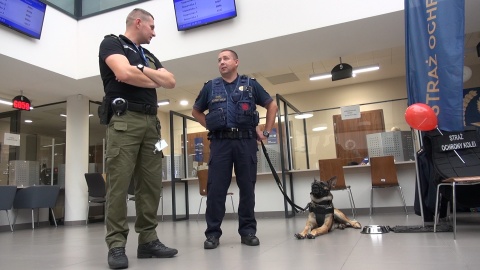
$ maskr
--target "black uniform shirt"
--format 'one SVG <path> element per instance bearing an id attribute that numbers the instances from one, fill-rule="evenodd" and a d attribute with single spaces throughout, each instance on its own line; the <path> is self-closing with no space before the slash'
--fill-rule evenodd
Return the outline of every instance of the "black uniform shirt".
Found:
<path id="1" fill-rule="evenodd" d="M 136 65 L 141 64 L 152 67 L 157 69 L 162 67 L 160 61 L 152 54 L 143 47 L 143 51 L 147 58 L 153 60 L 153 65 L 147 65 L 142 55 L 137 47 L 126 37 L 121 34 L 118 38 L 113 36 L 106 36 L 100 45 L 99 54 L 99 64 L 101 77 L 103 81 L 105 93 L 106 97 L 112 99 L 120 97 L 132 102 L 143 104 L 148 104 L 153 106 L 157 106 L 157 96 L 155 88 L 143 88 L 117 81 L 115 75 L 105 62 L 105 59 L 109 56 L 115 54 L 120 54 L 125 55 L 131 65 L 137 66 Z M 121 37 L 124 42 L 119 41 Z"/>

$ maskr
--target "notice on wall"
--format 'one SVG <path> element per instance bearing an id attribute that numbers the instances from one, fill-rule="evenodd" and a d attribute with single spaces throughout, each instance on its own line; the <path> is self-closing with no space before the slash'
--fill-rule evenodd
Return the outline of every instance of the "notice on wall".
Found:
<path id="1" fill-rule="evenodd" d="M 19 134 L 5 133 L 4 136 L 4 144 L 7 145 L 16 146 L 20 146 L 20 136 Z"/>
<path id="2" fill-rule="evenodd" d="M 360 107 L 359 105 L 350 105 L 352 106 L 347 106 L 341 107 L 341 119 L 344 120 L 361 118 Z"/>

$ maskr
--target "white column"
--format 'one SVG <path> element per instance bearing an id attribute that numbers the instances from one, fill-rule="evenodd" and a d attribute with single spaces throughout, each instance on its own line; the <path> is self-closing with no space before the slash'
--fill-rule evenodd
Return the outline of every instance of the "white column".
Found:
<path id="1" fill-rule="evenodd" d="M 76 225 L 78 220 L 84 222 L 86 218 L 87 206 L 87 187 L 84 175 L 88 170 L 89 131 L 89 100 L 86 96 L 80 95 L 69 96 L 67 99 L 66 147 L 65 190 L 65 225 Z"/>

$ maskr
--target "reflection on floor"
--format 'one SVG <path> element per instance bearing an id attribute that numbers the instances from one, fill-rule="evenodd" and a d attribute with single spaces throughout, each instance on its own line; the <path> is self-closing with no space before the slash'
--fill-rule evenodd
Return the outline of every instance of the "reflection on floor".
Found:
<path id="1" fill-rule="evenodd" d="M 302 229 L 305 224 L 306 215 L 302 214 L 290 219 L 278 218 L 262 218 L 258 220 L 258 236 L 261 242 L 260 246 L 251 247 L 240 244 L 240 238 L 237 232 L 238 220 L 225 220 L 222 226 L 223 232 L 219 248 L 212 250 L 203 250 L 205 222 L 196 220 L 174 222 L 170 221 L 160 222 L 157 230 L 162 242 L 179 250 L 177 257 L 166 259 L 136 259 L 137 238 L 132 222 L 127 249 L 130 265 L 129 269 L 142 269 L 241 270 L 273 269 L 277 270 L 324 269 L 332 270 L 339 269 L 365 270 L 380 269 L 436 269 L 477 269 L 480 264 L 479 248 L 480 242 L 480 213 L 461 213 L 457 220 L 457 240 L 453 241 L 453 232 L 433 233 L 409 233 L 361 234 L 359 230 L 352 229 L 336 230 L 326 235 L 313 239 L 297 240 L 293 235 Z M 104 241 L 105 227 L 101 222 L 85 226 L 61 226 L 57 228 L 44 226 L 34 230 L 26 229 L 0 233 L 0 269 L 83 269 L 108 269 L 107 260 L 107 249 Z M 393 214 L 375 214 L 371 218 L 367 215 L 360 215 L 357 220 L 366 225 L 406 226 L 421 225 L 421 218 L 411 213 L 407 216 L 401 212 Z"/>

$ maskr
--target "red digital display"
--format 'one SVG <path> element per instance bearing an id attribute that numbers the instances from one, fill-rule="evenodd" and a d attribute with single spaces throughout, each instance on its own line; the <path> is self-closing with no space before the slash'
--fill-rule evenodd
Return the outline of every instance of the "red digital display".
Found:
<path id="1" fill-rule="evenodd" d="M 29 99 L 24 96 L 16 96 L 12 101 L 12 107 L 16 109 L 30 111 L 31 103 Z"/>

